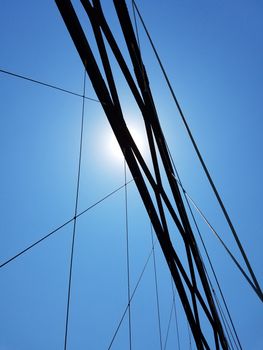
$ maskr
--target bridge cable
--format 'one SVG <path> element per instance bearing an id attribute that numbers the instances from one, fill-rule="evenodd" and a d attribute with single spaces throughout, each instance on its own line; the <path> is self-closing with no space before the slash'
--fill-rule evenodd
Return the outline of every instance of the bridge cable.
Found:
<path id="1" fill-rule="evenodd" d="M 166 349 L 168 338 L 169 333 L 171 324 L 171 320 L 172 318 L 174 305 L 173 304 L 173 299 L 172 302 L 169 315 L 169 319 L 167 329 L 165 340 L 164 346 L 164 350 L 166 350 Z"/>
<path id="2" fill-rule="evenodd" d="M 124 159 L 124 174 L 125 188 L 124 186 L 125 192 L 125 221 L 126 241 L 126 256 L 127 276 L 127 288 L 128 308 L 128 314 L 129 334 L 129 349 L 131 350 L 132 348 L 132 333 L 131 312 L 131 308 L 130 301 L 131 297 L 130 292 L 130 267 L 129 236 L 128 213 L 128 201 L 127 180 L 127 166 L 125 156 Z"/>
<path id="3" fill-rule="evenodd" d="M 133 299 L 139 285 L 141 281 L 147 266 L 153 253 L 153 248 L 151 248 L 145 263 L 140 274 L 132 293 L 131 294 L 130 300 L 128 302 L 124 310 L 116 328 L 114 332 L 108 347 L 107 349 L 110 350 L 112 346 L 120 328 L 127 312 L 128 310 L 129 305 Z M 156 240 L 154 244 L 155 246 L 156 242 Z"/>
<path id="4" fill-rule="evenodd" d="M 2 69 L 0 69 L 0 72 L 14 77 L 28 81 L 32 83 L 38 84 L 49 88 L 53 89 L 69 94 L 79 97 L 83 98 L 83 95 L 79 94 L 74 92 L 57 86 L 47 83 L 22 75 L 14 73 L 13 72 Z M 100 103 L 100 101 L 94 98 L 84 96 L 84 98 L 91 101 Z"/>
<path id="5" fill-rule="evenodd" d="M 232 233 L 241 253 L 250 274 L 253 280 L 256 292 L 261 301 L 263 301 L 263 294 L 253 270 L 250 264 L 231 220 L 221 198 L 213 181 L 206 165 L 202 157 L 198 147 L 192 134 L 182 110 L 176 97 L 159 55 L 151 38 L 150 34 L 148 30 L 137 6 L 135 0 L 133 0 L 133 3 L 150 43 L 160 67 L 171 94 L 179 112 L 180 116 L 187 131 L 189 137 L 192 143 L 196 153 L 204 171 L 212 189 L 216 197 Z"/>
<path id="6" fill-rule="evenodd" d="M 69 224 L 74 220 L 74 217 L 73 217 L 62 224 L 35 242 L 28 246 L 18 253 L 1 264 L 0 263 L 0 268 L 1 268 L 8 264 L 31 249 L 57 232 Z M 116 193 L 123 189 L 125 185 L 122 185 L 99 200 L 78 214 L 76 215 L 76 219 L 78 218 L 98 205 Z M 127 185 L 134 181 L 133 179 L 128 182 L 127 181 Z"/>
<path id="7" fill-rule="evenodd" d="M 175 291 L 176 293 L 174 286 L 172 275 L 171 276 L 171 284 L 173 300 L 173 305 L 174 315 L 175 319 L 176 327 L 177 340 L 178 350 L 181 350 L 180 342 L 179 329 L 177 313 L 175 299 Z"/>
<path id="8" fill-rule="evenodd" d="M 151 233 L 151 240 L 153 252 L 153 258 L 154 276 L 155 285 L 156 303 L 157 310 L 158 324 L 159 338 L 160 348 L 161 350 L 163 349 L 162 338 L 161 326 L 160 307 L 159 298 L 158 283 L 157 272 L 156 261 L 156 257 L 154 245 L 153 235 L 153 231 L 152 224 L 150 225 Z"/>
<path id="9" fill-rule="evenodd" d="M 182 190 L 189 210 L 195 226 L 205 252 L 207 258 L 218 288 L 226 310 L 231 324 L 236 338 L 240 348 L 242 350 L 242 347 L 237 333 L 230 313 L 228 306 L 223 293 L 218 279 L 215 271 L 210 257 L 203 239 L 192 209 L 190 205 L 189 200 L 191 201 L 196 209 L 208 225 L 209 228 L 213 230 L 213 232 L 227 251 L 239 269 L 240 266 L 221 238 L 218 234 L 213 228 L 208 221 L 202 212 L 185 190 L 182 184 L 180 177 L 169 148 L 168 149 L 169 155 L 171 159 L 177 178 L 174 177 L 178 184 Z M 241 273 L 246 275 L 243 276 L 247 279 L 247 275 L 241 267 Z M 209 276 L 206 271 L 207 276 L 209 281 L 213 291 L 214 290 L 211 283 Z M 235 339 L 234 340 L 237 347 Z"/>
<path id="10" fill-rule="evenodd" d="M 75 205 L 73 225 L 73 229 L 71 246 L 70 261 L 69 273 L 68 286 L 67 298 L 66 317 L 65 331 L 64 340 L 64 350 L 68 349 L 67 348 L 68 328 L 70 306 L 71 295 L 72 277 L 74 251 L 76 232 L 76 224 L 77 220 L 76 217 L 78 209 L 79 195 L 80 182 L 81 166 L 82 158 L 83 138 L 84 120 L 85 104 L 85 100 L 84 95 L 85 97 L 86 77 L 86 69 L 84 69 L 84 73 L 83 94 L 82 105 L 81 120 L 80 141 L 79 145 L 78 166 L 77 179 L 76 194 Z"/>

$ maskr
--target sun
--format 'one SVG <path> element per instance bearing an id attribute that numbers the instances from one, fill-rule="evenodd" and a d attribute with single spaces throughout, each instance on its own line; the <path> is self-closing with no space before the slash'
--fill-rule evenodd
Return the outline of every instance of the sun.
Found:
<path id="1" fill-rule="evenodd" d="M 111 132 L 108 138 L 106 148 L 107 146 L 107 153 L 110 158 L 116 162 L 118 162 L 123 161 L 124 157 L 115 135 Z M 131 124 L 128 128 L 139 150 L 142 154 L 144 154 L 146 149 L 146 139 L 144 134 L 144 130 L 143 130 L 137 126 Z"/>

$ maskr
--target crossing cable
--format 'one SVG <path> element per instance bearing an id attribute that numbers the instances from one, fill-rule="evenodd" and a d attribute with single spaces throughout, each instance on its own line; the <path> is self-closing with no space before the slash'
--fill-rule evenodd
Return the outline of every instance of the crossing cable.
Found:
<path id="1" fill-rule="evenodd" d="M 153 253 L 153 247 L 152 247 L 147 258 L 145 263 L 140 274 L 136 284 L 134 288 L 129 301 L 124 310 L 116 328 L 114 332 L 108 347 L 107 349 L 110 350 L 112 346 L 120 328 L 127 312 L 128 310 L 129 305 L 133 299 L 137 290 L 138 287 L 141 281 L 147 266 Z M 154 245 L 155 247 L 156 242 L 155 240 Z"/>
<path id="2" fill-rule="evenodd" d="M 125 156 L 124 158 L 124 167 L 125 195 L 125 221 L 126 241 L 126 255 L 127 275 L 127 287 L 128 307 L 128 313 L 129 333 L 129 349 L 131 350 L 132 348 L 132 332 L 131 315 L 131 311 L 130 298 L 131 300 L 130 291 L 130 263 L 129 242 L 129 236 L 128 215 L 128 201 L 127 180 L 127 166 Z"/>
<path id="3" fill-rule="evenodd" d="M 216 291 L 212 291 L 214 292 L 214 296 L 218 307 L 219 312 L 221 316 L 221 318 L 225 326 L 226 331 L 228 335 L 229 341 L 233 349 L 233 345 L 231 339 L 232 338 L 233 339 L 237 350 L 238 348 L 238 346 L 235 339 L 230 326 L 228 321 L 224 313 L 224 311 L 221 306 L 218 298 L 215 292 Z M 229 333 L 228 334 L 228 329 L 229 331 Z"/>
<path id="4" fill-rule="evenodd" d="M 188 333 L 189 341 L 189 350 L 192 350 L 192 345 L 191 334 L 188 320 L 186 320 L 187 324 Z"/>
<path id="5" fill-rule="evenodd" d="M 170 308 L 169 318 L 167 330 L 165 340 L 164 346 L 164 350 L 166 350 L 166 349 L 168 338 L 169 333 L 170 329 L 171 321 L 173 313 L 173 309 L 174 305 L 173 306 L 173 301 L 172 299 L 171 310 Z"/>
<path id="6" fill-rule="evenodd" d="M 141 54 L 141 49 L 140 45 L 139 34 L 137 21 L 136 16 L 135 9 L 135 5 L 134 0 L 131 0 L 132 4 L 132 10 L 134 21 L 136 36 L 138 44 L 138 47 Z"/>
<path id="7" fill-rule="evenodd" d="M 228 323 L 226 319 L 220 304 L 215 292 L 216 291 L 213 291 L 214 297 L 215 298 L 219 313 L 221 317 L 222 322 L 224 326 L 226 333 L 229 344 L 229 346 L 232 350 L 234 349 L 233 344 L 231 338 L 232 335 L 232 337 L 234 340 L 232 332 L 230 332 L 229 324 Z M 239 348 L 237 347 L 236 347 L 237 349 Z M 231 333 L 231 336 L 230 335 Z"/>
<path id="8" fill-rule="evenodd" d="M 28 77 L 23 75 L 17 74 L 13 72 L 8 71 L 3 69 L 0 69 L 0 72 L 14 77 L 28 81 L 32 83 L 38 84 L 43 86 L 57 90 L 65 93 L 73 95 L 79 97 L 84 98 L 91 101 L 100 103 L 100 101 L 94 98 L 88 97 L 74 92 L 57 86 L 47 83 L 34 79 Z"/>
<path id="9" fill-rule="evenodd" d="M 171 309 L 169 315 L 169 319 L 167 329 L 164 343 L 164 347 L 163 350 L 167 349 L 166 348 L 168 337 L 171 325 L 172 318 L 173 314 L 173 300 L 172 302 Z"/>
<path id="10" fill-rule="evenodd" d="M 206 249 L 205 245 L 204 244 L 204 249 L 206 250 L 207 258 L 208 258 L 211 265 L 212 266 L 210 266 L 214 274 L 214 276 L 218 285 L 219 291 L 220 289 L 221 296 L 225 304 L 225 307 L 228 313 L 229 318 L 236 337 L 236 339 L 233 334 L 231 328 L 222 308 L 213 286 L 207 270 L 205 266 L 204 265 L 205 272 L 211 288 L 215 301 L 225 329 L 226 331 L 229 344 L 229 345 L 233 350 L 233 345 L 229 333 L 229 331 L 231 335 L 236 347 L 236 349 L 240 348 L 242 350 L 242 346 L 241 345 L 237 334 L 230 314 L 228 310 L 228 308 L 225 302 L 224 296 L 223 296 L 221 288 L 218 281 L 209 256 Z M 203 242 L 200 232 L 199 228 L 197 225 L 195 218 L 193 218 L 195 222 L 200 238 Z M 236 340 L 237 338 L 239 345 L 237 344 Z"/>
<path id="11" fill-rule="evenodd" d="M 69 224 L 73 221 L 75 217 L 73 217 L 44 236 L 35 242 L 31 244 L 18 253 L 1 264 L 0 263 L 0 268 L 1 268 L 8 264 L 31 249 L 51 236 Z M 78 218 L 98 205 L 125 187 L 125 185 L 122 185 L 99 200 L 78 214 L 76 215 L 76 219 Z M 127 185 L 134 181 L 133 179 L 128 182 L 127 181 Z"/>
<path id="12" fill-rule="evenodd" d="M 194 214 L 190 205 L 189 200 L 190 200 L 196 209 L 200 214 L 205 221 L 208 226 L 216 236 L 230 255 L 232 259 L 234 258 L 234 263 L 236 264 L 236 260 L 225 244 L 221 238 L 218 234 L 212 227 L 205 216 L 190 196 L 186 191 L 183 186 L 177 169 L 170 151 L 167 144 L 168 151 L 177 177 L 178 178 L 174 177 L 176 181 L 182 190 L 190 212 L 192 218 L 196 228 L 207 258 L 214 277 L 222 299 L 230 321 L 232 327 L 236 338 L 240 348 L 242 350 L 242 347 L 237 333 L 234 324 L 222 290 L 216 274 L 211 260 L 206 247 L 196 220 Z M 208 274 L 206 270 L 206 273 L 212 289 L 214 291 Z M 244 270 L 241 267 L 242 274 Z M 239 269 L 239 262 L 237 266 Z M 244 271 L 245 275 L 246 278 L 246 273 Z M 236 345 L 235 338 L 234 340 Z M 205 271 L 206 269 L 204 265 Z"/>
<path id="13" fill-rule="evenodd" d="M 135 26 L 135 29 L 136 37 L 138 44 L 138 49 L 140 54 L 137 58 L 141 71 L 142 76 L 144 81 L 144 85 L 146 89 L 147 84 L 144 73 L 141 51 L 139 36 L 139 32 L 136 18 L 135 7 L 136 6 L 134 0 L 132 0 L 132 7 Z M 159 302 L 158 293 L 157 280 L 156 271 L 155 256 L 155 252 L 153 252 L 154 263 L 155 273 L 156 295 L 157 301 L 158 321 L 159 327 L 160 345 L 162 350 L 162 341 L 161 328 L 160 315 Z M 194 271 L 192 266 L 190 252 L 188 248 L 186 247 L 189 262 L 190 266 L 191 274 L 193 281 L 194 285 L 195 284 L 195 280 Z M 197 308 L 194 296 L 192 294 L 192 298 L 195 310 L 195 316 L 198 321 L 198 317 Z M 175 307 L 175 304 L 174 306 L 176 321 L 177 331 L 179 347 L 180 349 L 180 347 L 177 318 Z M 169 324 L 166 336 L 165 344 L 165 348 L 166 346 L 167 340 L 170 324 Z M 151 133 L 149 134 L 147 131 L 148 138 L 150 143 L 150 139 Z M 150 102 L 154 109 L 153 101 Z M 151 227 L 151 236 L 152 234 L 152 225 Z M 154 159 L 152 152 L 151 152 L 153 159 Z M 146 131 L 147 129 L 147 124 L 146 126 Z M 151 143 L 150 145 L 150 149 L 151 147 Z M 158 197 L 157 200 L 158 202 Z"/>
<path id="14" fill-rule="evenodd" d="M 237 333 L 234 324 L 228 307 L 219 282 L 214 270 L 210 257 L 208 253 L 202 237 L 200 233 L 199 229 L 198 229 L 200 240 L 201 238 L 202 244 L 203 246 L 211 268 L 217 285 L 225 307 L 229 318 L 233 329 L 240 348 L 241 349 L 243 348 L 242 347 Z M 205 221 L 208 225 L 209 227 L 216 236 L 220 241 L 234 262 L 240 270 L 244 276 L 246 278 L 247 278 L 245 273 L 244 271 L 228 249 L 217 233 L 209 223 L 198 207 L 194 204 L 195 207 L 202 216 Z M 208 278 L 210 281 L 209 277 Z"/>
<path id="15" fill-rule="evenodd" d="M 173 306 L 175 319 L 176 325 L 177 340 L 178 350 L 181 350 L 180 341 L 179 331 L 178 320 L 176 307 L 175 298 L 175 290 L 172 277 L 171 275 L 171 283 L 173 299 Z"/>
<path id="16" fill-rule="evenodd" d="M 235 229 L 227 211 L 221 198 L 213 181 L 206 165 L 202 157 L 198 147 L 190 129 L 187 122 L 183 112 L 177 99 L 159 55 L 148 30 L 137 6 L 135 0 L 132 1 L 145 31 L 160 67 L 171 94 L 179 112 L 180 116 L 187 131 L 189 137 L 192 143 L 196 153 L 204 171 L 212 189 L 216 197 L 232 233 L 241 253 L 250 274 L 254 283 L 254 290 L 262 302 L 263 300 L 263 294 L 260 287 L 256 277 L 250 264 L 247 257 L 242 245 L 239 239 Z"/>
<path id="17" fill-rule="evenodd" d="M 183 192 L 185 191 L 185 194 L 190 201 L 201 216 L 214 235 L 216 236 L 227 252 L 237 267 L 243 275 L 252 288 L 258 295 L 260 298 L 260 296 L 254 285 L 251 281 L 249 277 L 240 264 L 229 249 L 220 236 L 208 220 L 204 214 L 191 197 L 181 186 Z"/>
<path id="18" fill-rule="evenodd" d="M 88 73 L 97 94 L 103 101 L 107 101 L 107 105 L 103 106 L 109 121 L 122 148 L 128 146 L 133 146 L 127 149 L 127 161 L 135 179 L 139 191 L 155 228 L 159 235 L 163 234 L 163 229 L 158 217 L 153 203 L 141 174 L 136 158 L 140 161 L 140 165 L 144 164 L 140 158 L 141 156 L 131 136 L 123 119 L 121 111 L 112 100 L 114 94 L 113 87 L 114 82 L 112 78 L 110 69 L 108 69 L 108 83 L 112 85 L 111 91 L 109 91 L 102 76 L 88 42 L 78 19 L 70 2 L 64 2 L 61 0 L 55 0 L 58 6 L 67 27 L 83 62 L 88 56 Z M 172 248 L 169 239 L 159 240 L 166 257 L 167 263 L 172 262 L 169 266 L 180 294 L 186 312 L 196 341 L 201 349 L 203 344 L 208 349 L 208 344 L 194 318 L 179 272 L 179 269 L 190 291 L 194 291 L 200 302 L 214 330 L 219 337 L 223 347 L 226 348 L 226 344 L 223 332 L 211 296 L 211 292 L 203 270 L 199 256 L 195 246 L 193 237 L 191 236 L 188 242 L 193 250 L 201 278 L 212 314 L 211 315 L 200 294 L 196 287 L 192 286 L 184 270 L 176 253 Z M 114 1 L 115 7 L 118 13 L 128 47 L 136 68 L 137 65 L 133 52 L 132 44 L 135 44 L 135 40 L 130 41 L 128 35 L 132 33 L 130 19 L 123 2 Z M 108 68 L 108 59 L 99 34 L 97 37 L 101 52 L 101 58 L 104 58 L 104 66 Z M 175 198 L 181 200 L 178 188 L 173 186 Z M 93 24 L 95 24 L 94 12 L 90 16 Z M 181 209 L 182 213 L 186 221 L 185 209 Z M 173 217 L 177 225 L 178 219 L 175 213 Z M 126 32 L 124 23 L 130 24 Z M 181 234 L 183 235 L 183 228 L 178 225 Z M 168 173 L 169 181 L 173 184 L 173 180 Z M 166 157 L 166 152 L 163 150 L 162 157 Z M 152 97 L 146 93 L 147 100 Z M 141 79 L 139 79 L 142 90 L 143 88 Z M 95 29 L 99 32 L 98 24 Z M 158 132 L 161 136 L 160 131 L 157 124 Z M 138 78 L 140 78 L 139 72 L 137 71 Z M 164 158 L 165 165 L 167 162 Z"/>
<path id="19" fill-rule="evenodd" d="M 85 97 L 86 79 L 86 69 L 84 69 L 84 76 L 83 91 L 82 108 L 81 121 L 80 140 L 79 147 L 78 164 L 77 179 L 76 194 L 75 205 L 73 225 L 73 229 L 71 246 L 70 261 L 69 273 L 68 286 L 67 298 L 66 319 L 65 329 L 64 344 L 64 350 L 68 349 L 67 348 L 68 325 L 69 318 L 70 304 L 71 297 L 72 275 L 74 251 L 76 232 L 76 224 L 77 220 L 76 217 L 78 209 L 79 195 L 80 180 L 81 168 L 82 158 L 83 138 L 84 120 L 85 104 L 85 100 L 84 95 Z"/>
<path id="20" fill-rule="evenodd" d="M 158 282 L 157 275 L 156 260 L 156 256 L 154 247 L 153 232 L 152 224 L 150 224 L 151 234 L 151 241 L 153 253 L 153 257 L 154 275 L 155 286 L 156 302 L 157 310 L 158 324 L 159 338 L 160 348 L 161 350 L 163 349 L 162 338 L 161 326 L 160 307 L 159 301 Z"/>
<path id="21" fill-rule="evenodd" d="M 143 80 L 145 92 L 147 89 L 147 80 L 145 76 L 145 72 L 142 60 L 138 28 L 137 23 L 135 11 L 135 4 L 133 0 L 132 1 L 132 6 L 136 32 L 136 37 L 138 45 L 138 54 L 135 53 L 136 59 L 139 66 L 141 75 Z M 145 125 L 146 129 L 153 162 L 158 184 L 161 189 L 162 187 L 161 179 L 158 165 L 157 158 L 155 152 L 153 139 L 151 130 L 149 130 L 149 126 L 147 121 L 144 117 Z M 186 250 L 189 263 L 189 266 L 191 273 L 192 280 L 195 287 L 196 287 L 196 280 L 193 267 L 192 258 L 189 247 L 186 244 Z M 157 199 L 158 206 L 162 220 L 163 225 L 168 233 L 168 230 L 162 206 L 162 202 L 160 200 L 157 195 L 156 201 Z M 192 299 L 196 321 L 200 330 L 200 326 L 197 306 L 194 292 L 191 292 Z M 160 319 L 160 314 L 158 296 L 158 289 L 156 285 L 157 304 L 158 312 L 159 329 L 160 341 L 161 350 L 162 348 L 162 341 Z M 153 111 L 156 109 L 151 98 L 148 101 L 152 107 Z M 157 279 L 154 280 L 157 281 Z"/>

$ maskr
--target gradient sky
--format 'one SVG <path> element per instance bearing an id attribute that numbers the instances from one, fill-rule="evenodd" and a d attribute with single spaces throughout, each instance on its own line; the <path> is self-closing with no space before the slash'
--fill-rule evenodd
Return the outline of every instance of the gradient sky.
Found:
<path id="1" fill-rule="evenodd" d="M 263 282 L 262 255 L 262 153 L 263 29 L 262 16 L 263 6 L 260 1 L 177 0 L 155 1 L 138 1 L 139 7 L 166 68 L 174 89 L 204 158 L 232 219 L 259 281 Z M 10 76 L 0 72 L 0 141 L 1 145 L 0 202 L 1 214 L 0 235 L 0 264 L 43 236 L 73 217 L 75 204 L 82 98 L 71 95 Z M 72 283 L 72 295 L 69 322 L 68 349 L 103 349 L 107 348 L 127 303 L 127 291 L 124 188 L 78 219 Z M 0 350 L 63 349 L 70 248 L 73 227 L 72 222 L 22 256 L 0 269 Z M 0 69 L 23 75 L 81 94 L 83 93 L 83 67 L 59 13 L 53 1 L 14 1 L 2 0 L 0 16 Z M 230 233 L 198 162 L 142 28 L 139 23 L 140 44 L 162 126 L 185 188 L 198 204 L 237 257 L 241 259 Z M 123 159 L 117 159 L 109 149 L 110 129 L 99 102 L 85 100 L 84 140 L 78 213 L 124 184 Z M 263 346 L 262 326 L 263 322 L 262 304 L 196 212 L 198 222 L 212 259 L 244 349 L 262 350 Z M 159 349 L 158 327 L 154 283 L 153 262 L 151 258 L 131 305 L 133 349 Z M 151 249 L 151 237 L 150 224 L 134 184 L 128 184 L 128 211 L 130 242 L 131 286 L 133 290 Z M 172 299 L 170 279 L 162 254 L 156 244 L 156 253 L 162 335 L 164 344 Z M 140 117 L 117 67 L 116 78 L 127 121 L 137 126 Z M 179 301 L 177 305 L 181 349 L 189 349 L 189 339 L 185 318 Z M 112 24 L 116 38 L 124 48 L 123 41 L 111 0 L 104 0 L 105 15 Z M 126 316 L 111 349 L 128 349 L 128 324 Z M 177 343 L 175 321 L 173 317 L 166 349 L 176 349 Z M 78 2 L 73 0 L 88 34 L 90 28 Z M 96 99 L 92 86 L 87 80 L 86 95 Z M 173 240 L 177 242 L 177 231 Z"/>

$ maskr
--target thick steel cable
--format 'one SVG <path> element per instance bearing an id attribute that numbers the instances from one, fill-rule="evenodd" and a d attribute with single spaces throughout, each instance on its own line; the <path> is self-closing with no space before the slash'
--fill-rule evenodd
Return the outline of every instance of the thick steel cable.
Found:
<path id="1" fill-rule="evenodd" d="M 158 284 L 157 274 L 156 261 L 155 249 L 154 248 L 153 233 L 152 224 L 150 225 L 151 233 L 151 241 L 153 252 L 153 257 L 154 275 L 155 286 L 156 302 L 157 314 L 158 322 L 159 340 L 161 350 L 163 349 L 162 338 L 161 324 L 160 309 L 159 297 Z"/>
<path id="2" fill-rule="evenodd" d="M 125 158 L 124 159 L 124 176 L 125 188 L 124 186 L 125 192 L 125 226 L 126 246 L 126 257 L 127 277 L 127 288 L 128 308 L 128 314 L 129 334 L 129 349 L 131 350 L 132 348 L 132 329 L 131 316 L 131 312 L 130 297 L 131 299 L 130 290 L 130 261 L 129 240 L 129 235 L 128 214 L 128 201 L 127 180 L 127 166 Z"/>
<path id="3" fill-rule="evenodd" d="M 245 252 L 235 229 L 228 213 L 213 181 L 206 165 L 204 161 L 194 138 L 189 127 L 175 94 L 168 77 L 161 60 L 156 48 L 153 42 L 149 32 L 146 26 L 138 8 L 135 1 L 133 0 L 133 3 L 150 43 L 160 67 L 171 94 L 179 112 L 180 116 L 187 131 L 189 137 L 192 143 L 196 153 L 209 182 L 212 189 L 216 197 L 231 231 L 236 242 L 238 246 L 244 260 L 248 270 L 249 271 L 254 283 L 254 290 L 262 302 L 263 300 L 263 294 L 259 284 Z"/>
<path id="4" fill-rule="evenodd" d="M 182 190 L 189 210 L 192 218 L 200 239 L 203 247 L 211 269 L 214 277 L 226 310 L 231 324 L 236 338 L 240 348 L 242 350 L 242 347 L 237 333 L 227 304 L 224 296 L 219 282 L 216 274 L 210 257 L 203 239 L 192 209 L 190 205 L 189 200 L 191 201 L 195 208 L 200 214 L 205 221 L 208 226 L 216 236 L 227 251 L 230 256 L 233 260 L 236 265 L 236 260 L 226 246 L 216 231 L 212 227 L 202 212 L 193 200 L 186 191 L 183 186 L 177 169 L 174 162 L 173 158 L 170 152 L 169 147 L 168 149 L 169 153 L 177 178 L 174 177 L 178 184 Z M 207 272 L 206 272 L 208 279 L 213 290 L 210 279 Z M 237 262 L 238 269 L 240 265 Z M 241 270 L 242 274 L 243 272 L 242 268 Z M 235 338 L 234 340 L 236 345 Z"/>
<path id="5" fill-rule="evenodd" d="M 85 97 L 86 77 L 86 69 L 84 69 L 84 77 L 83 90 L 82 109 L 81 118 L 80 141 L 79 145 L 78 166 L 77 179 L 76 194 L 75 205 L 73 225 L 73 229 L 71 246 L 70 261 L 69 273 L 68 286 L 67 296 L 66 319 L 65 327 L 64 344 L 64 350 L 68 349 L 67 348 L 68 331 L 68 327 L 70 307 L 71 296 L 72 276 L 73 266 L 74 252 L 76 233 L 76 221 L 77 221 L 76 217 L 78 209 L 79 193 L 80 181 L 81 167 L 82 159 L 83 137 L 84 122 L 85 104 L 85 100 L 84 95 Z"/>
<path id="6" fill-rule="evenodd" d="M 46 83 L 42 81 L 31 78 L 28 77 L 23 75 L 17 74 L 13 72 L 2 69 L 0 69 L 0 72 L 5 74 L 8 75 L 24 80 L 50 88 L 63 92 L 69 94 L 79 97 L 83 98 L 83 95 L 79 94 L 69 90 L 56 86 L 52 84 Z M 96 99 L 90 97 L 84 96 L 84 98 L 91 101 L 100 103 L 100 101 Z"/>

